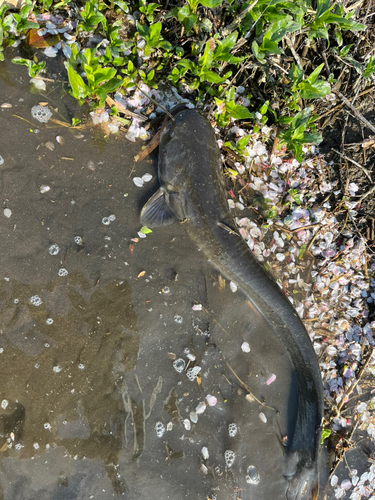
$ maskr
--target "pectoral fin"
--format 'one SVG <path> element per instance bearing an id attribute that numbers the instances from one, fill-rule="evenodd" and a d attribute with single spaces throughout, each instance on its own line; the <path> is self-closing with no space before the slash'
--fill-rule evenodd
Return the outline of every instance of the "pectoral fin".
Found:
<path id="1" fill-rule="evenodd" d="M 167 193 L 163 188 L 159 188 L 159 189 L 146 203 L 143 208 L 141 212 L 140 219 L 142 225 L 149 228 L 153 228 L 168 225 L 174 222 L 176 219 L 175 215 L 169 206 L 167 200 Z"/>

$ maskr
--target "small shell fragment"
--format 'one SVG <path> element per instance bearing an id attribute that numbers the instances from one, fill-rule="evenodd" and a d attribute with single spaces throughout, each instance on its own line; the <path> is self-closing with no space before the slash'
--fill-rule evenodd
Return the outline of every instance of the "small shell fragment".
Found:
<path id="1" fill-rule="evenodd" d="M 209 393 L 206 397 L 207 402 L 209 406 L 215 406 L 217 403 L 217 398 L 214 396 L 210 394 Z"/>
<path id="2" fill-rule="evenodd" d="M 56 135 L 56 140 L 60 145 L 64 145 L 65 141 L 65 140 L 62 136 L 58 135 L 57 137 Z"/>
<path id="3" fill-rule="evenodd" d="M 201 472 L 205 475 L 207 475 L 208 471 L 207 467 L 203 464 L 201 464 L 200 469 Z"/>
<path id="4" fill-rule="evenodd" d="M 191 425 L 190 420 L 186 419 L 184 419 L 183 422 L 183 424 L 186 430 L 190 430 L 191 429 Z"/>
<path id="5" fill-rule="evenodd" d="M 206 404 L 205 402 L 201 402 L 197 405 L 196 410 L 196 414 L 198 415 L 204 413 L 204 412 L 206 409 Z"/>
<path id="6" fill-rule="evenodd" d="M 138 187 L 142 187 L 144 184 L 144 180 L 142 178 L 138 177 L 134 177 L 133 180 L 134 184 Z"/>
<path id="7" fill-rule="evenodd" d="M 191 421 L 194 423 L 197 423 L 198 421 L 198 415 L 194 412 L 190 412 L 189 416 Z"/>
<path id="8" fill-rule="evenodd" d="M 41 187 L 40 185 L 40 193 L 42 193 L 42 194 L 47 192 L 50 191 L 50 186 L 46 185 L 42 185 Z"/>
<path id="9" fill-rule="evenodd" d="M 12 104 L 6 102 L 1 104 L 1 108 L 12 108 Z"/>
<path id="10" fill-rule="evenodd" d="M 209 453 L 207 447 L 203 447 L 201 451 L 202 453 L 203 458 L 206 460 L 209 458 Z"/>
<path id="11" fill-rule="evenodd" d="M 236 292 L 238 287 L 237 288 L 236 282 L 235 284 L 232 280 L 230 283 L 230 288 L 233 293 L 235 293 Z"/>
<path id="12" fill-rule="evenodd" d="M 141 179 L 145 182 L 149 182 L 152 178 L 152 175 L 148 173 L 147 173 L 143 175 Z"/>
<path id="13" fill-rule="evenodd" d="M 259 415 L 260 420 L 265 423 L 267 422 L 267 418 L 263 412 L 260 412 Z"/>
<path id="14" fill-rule="evenodd" d="M 201 311 L 202 309 L 202 304 L 195 304 L 192 306 L 192 310 L 197 311 Z"/>
<path id="15" fill-rule="evenodd" d="M 3 212 L 5 217 L 10 218 L 12 214 L 12 212 L 9 208 L 5 208 Z"/>

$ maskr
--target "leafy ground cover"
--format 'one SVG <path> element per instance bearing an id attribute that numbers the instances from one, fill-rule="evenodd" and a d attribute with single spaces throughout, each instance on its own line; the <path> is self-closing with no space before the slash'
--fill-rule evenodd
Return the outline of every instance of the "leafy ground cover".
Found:
<path id="1" fill-rule="evenodd" d="M 92 0 L 86 3 L 45 0 L 25 3 L 20 11 L 12 10 L 5 4 L 0 8 L 0 59 L 8 47 L 19 46 L 21 56 L 13 57 L 13 63 L 25 65 L 34 84 L 42 96 L 49 78 L 48 57 L 62 57 L 71 94 L 81 102 L 93 106 L 88 126 L 101 125 L 105 133 L 123 133 L 128 140 L 147 139 L 156 133 L 163 114 L 179 101 L 203 109 L 212 122 L 223 154 L 224 172 L 228 181 L 228 203 L 239 215 L 243 209 L 251 209 L 251 217 L 237 217 L 239 230 L 251 249 L 282 285 L 306 323 L 321 363 L 327 406 L 324 437 L 335 457 L 332 464 L 332 481 L 337 499 L 345 496 L 348 489 L 354 499 L 370 495 L 375 488 L 375 475 L 370 469 L 362 479 L 350 470 L 350 483 L 335 484 L 334 468 L 354 444 L 352 437 L 357 428 L 366 430 L 372 439 L 375 435 L 371 382 L 366 393 L 365 374 L 375 373 L 375 357 L 373 353 L 374 307 L 375 289 L 373 247 L 375 241 L 374 192 L 373 180 L 375 133 L 373 102 L 375 71 L 374 5 L 368 0 L 355 2 L 256 0 L 249 2 L 230 0 L 193 0 L 159 3 Z M 82 126 L 81 117 L 75 117 L 71 126 Z M 142 236 L 152 237 L 147 228 L 141 228 Z"/>

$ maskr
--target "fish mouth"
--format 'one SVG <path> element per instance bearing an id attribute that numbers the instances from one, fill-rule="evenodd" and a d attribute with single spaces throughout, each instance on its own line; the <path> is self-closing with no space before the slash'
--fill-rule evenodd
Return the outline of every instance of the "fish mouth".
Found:
<path id="1" fill-rule="evenodd" d="M 187 106 L 185 105 L 189 103 L 180 103 L 178 104 L 172 108 L 169 112 L 172 116 L 176 116 L 179 112 L 189 109 L 189 108 L 185 107 Z"/>

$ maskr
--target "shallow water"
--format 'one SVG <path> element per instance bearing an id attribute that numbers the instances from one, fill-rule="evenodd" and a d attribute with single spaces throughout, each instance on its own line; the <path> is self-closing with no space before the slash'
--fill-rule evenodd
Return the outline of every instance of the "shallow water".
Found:
<path id="1" fill-rule="evenodd" d="M 102 129 L 71 130 L 52 123 L 42 124 L 32 118 L 30 109 L 41 102 L 48 102 L 54 118 L 67 121 L 83 112 L 60 84 L 48 83 L 45 94 L 31 94 L 26 69 L 0 62 L 0 103 L 9 102 L 13 108 L 0 108 L 0 154 L 5 161 L 0 167 L 1 204 L 0 361 L 0 436 L 1 442 L 0 485 L 4 500 L 40 499 L 109 499 L 121 496 L 127 499 L 258 499 L 285 499 L 284 456 L 280 439 L 293 429 L 296 392 L 292 367 L 285 351 L 244 296 L 223 286 L 216 271 L 206 262 L 178 224 L 162 228 L 136 242 L 141 207 L 157 186 L 156 155 L 141 163 L 133 162 L 143 143 L 131 143 L 121 136 L 105 138 Z M 207 406 L 195 424 L 189 417 L 208 394 L 217 397 L 217 405 Z M 151 172 L 153 179 L 138 189 L 131 179 Z M 199 380 L 189 381 L 185 369 L 200 366 Z M 180 357 L 187 364 L 180 374 L 172 365 Z M 245 398 L 249 390 L 267 407 Z M 249 342 L 250 353 L 241 350 L 242 342 Z M 195 303 L 203 305 L 203 311 L 191 310 Z M 107 225 L 102 222 L 112 214 L 116 217 Z M 63 146 L 56 141 L 57 135 L 65 138 Z M 275 374 L 277 379 L 267 386 L 270 375 Z M 9 218 L 2 214 L 4 209 L 12 210 Z M 50 190 L 41 194 L 42 185 L 50 186 Z M 45 145 L 53 142 L 53 152 Z"/>

